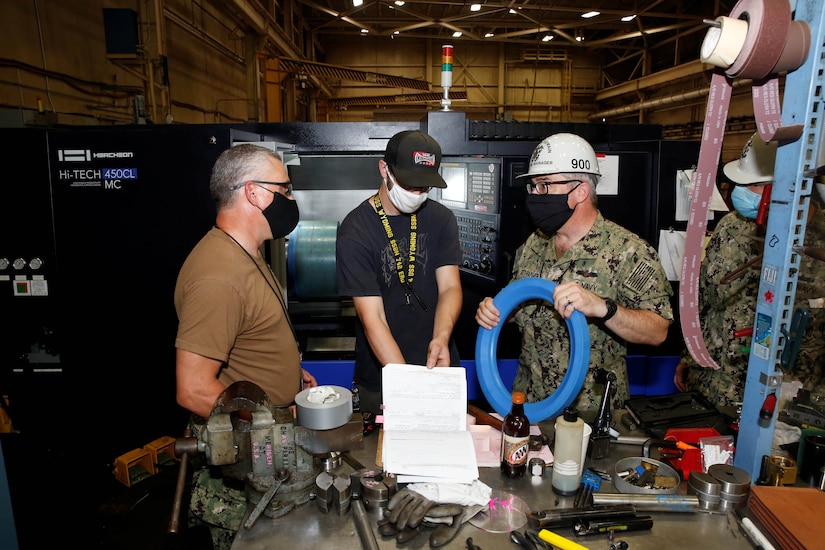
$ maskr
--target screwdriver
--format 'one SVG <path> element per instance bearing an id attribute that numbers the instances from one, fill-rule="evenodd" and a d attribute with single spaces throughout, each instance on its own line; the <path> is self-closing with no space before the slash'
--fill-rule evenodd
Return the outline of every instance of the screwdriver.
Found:
<path id="1" fill-rule="evenodd" d="M 588 548 L 571 540 L 566 538 L 546 529 L 541 529 L 538 533 L 539 538 L 544 541 L 561 550 L 589 550 Z"/>

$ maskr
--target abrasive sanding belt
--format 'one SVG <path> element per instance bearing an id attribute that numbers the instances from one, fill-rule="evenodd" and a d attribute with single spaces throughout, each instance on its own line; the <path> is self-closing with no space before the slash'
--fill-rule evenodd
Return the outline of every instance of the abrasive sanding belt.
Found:
<path id="1" fill-rule="evenodd" d="M 711 81 L 697 167 L 695 172 L 680 280 L 679 306 L 681 326 L 687 350 L 699 365 L 719 369 L 707 350 L 702 334 L 698 310 L 699 276 L 707 219 L 719 161 L 734 78 L 748 78 L 753 80 L 752 91 L 754 112 L 758 131 L 764 142 L 798 140 L 803 128 L 801 124 L 782 127 L 778 73 L 794 70 L 804 63 L 810 44 L 810 29 L 804 21 L 792 21 L 789 2 L 773 0 L 741 0 L 734 6 L 729 18 L 719 17 L 715 26 L 710 29 L 702 46 L 702 61 L 716 65 Z"/>

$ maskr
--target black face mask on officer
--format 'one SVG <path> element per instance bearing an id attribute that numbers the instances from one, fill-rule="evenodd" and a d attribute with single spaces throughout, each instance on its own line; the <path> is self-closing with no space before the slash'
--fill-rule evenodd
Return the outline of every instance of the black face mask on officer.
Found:
<path id="1" fill-rule="evenodd" d="M 299 212 L 296 200 L 289 199 L 280 193 L 273 193 L 273 200 L 262 212 L 267 221 L 272 232 L 273 239 L 277 239 L 285 236 L 291 233 L 296 226 L 299 220 Z"/>
<path id="2" fill-rule="evenodd" d="M 568 198 L 570 194 L 578 188 L 578 185 L 565 194 L 547 194 L 543 195 L 531 194 L 527 196 L 525 203 L 528 213 L 533 222 L 541 231 L 547 235 L 552 235 L 570 219 L 575 209 L 568 206 Z"/>

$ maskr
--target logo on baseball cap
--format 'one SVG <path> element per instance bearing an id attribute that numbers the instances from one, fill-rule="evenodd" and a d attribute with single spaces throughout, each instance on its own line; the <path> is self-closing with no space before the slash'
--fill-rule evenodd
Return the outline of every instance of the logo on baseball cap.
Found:
<path id="1" fill-rule="evenodd" d="M 387 145 L 384 158 L 385 162 L 389 165 L 394 176 L 403 186 L 414 188 L 431 187 L 446 188 L 447 184 L 438 172 L 442 156 L 441 148 L 435 140 L 424 132 L 416 131 L 401 131 L 390 139 Z"/>

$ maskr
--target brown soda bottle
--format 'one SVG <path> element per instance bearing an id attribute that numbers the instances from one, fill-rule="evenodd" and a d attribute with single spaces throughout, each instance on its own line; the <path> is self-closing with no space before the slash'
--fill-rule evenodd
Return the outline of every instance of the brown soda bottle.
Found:
<path id="1" fill-rule="evenodd" d="M 521 392 L 513 392 L 511 411 L 504 417 L 502 427 L 501 464 L 501 472 L 508 477 L 513 478 L 521 477 L 525 474 L 529 449 L 530 423 L 524 411 L 525 395 Z"/>

